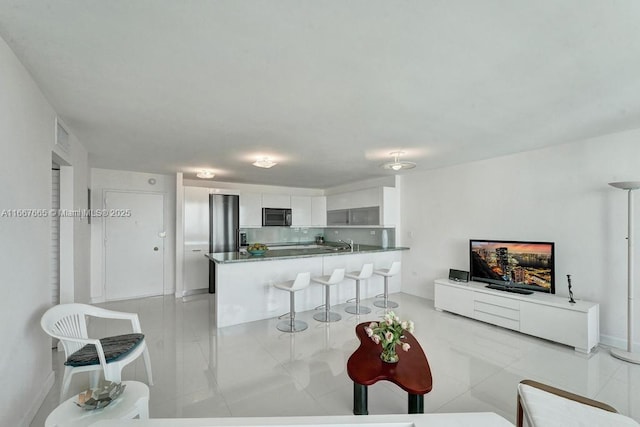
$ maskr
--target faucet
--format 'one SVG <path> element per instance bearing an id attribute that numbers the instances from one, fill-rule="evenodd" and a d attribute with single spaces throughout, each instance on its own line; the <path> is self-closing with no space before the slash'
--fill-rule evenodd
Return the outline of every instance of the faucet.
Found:
<path id="1" fill-rule="evenodd" d="M 349 250 L 353 250 L 353 240 L 350 240 L 351 243 L 349 243 L 343 240 L 339 240 L 339 242 L 343 243 L 347 246 Z"/>

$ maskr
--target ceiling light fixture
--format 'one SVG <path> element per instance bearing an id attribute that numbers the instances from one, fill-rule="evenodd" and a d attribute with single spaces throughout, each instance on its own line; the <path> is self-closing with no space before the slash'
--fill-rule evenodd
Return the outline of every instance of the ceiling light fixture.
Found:
<path id="1" fill-rule="evenodd" d="M 270 168 L 276 165 L 277 163 L 272 161 L 269 157 L 264 157 L 257 159 L 253 164 L 254 166 L 262 168 Z"/>
<path id="2" fill-rule="evenodd" d="M 394 161 L 385 163 L 380 166 L 385 169 L 390 169 L 396 171 L 403 169 L 411 169 L 416 167 L 416 163 L 404 161 L 400 161 L 399 158 L 405 152 L 401 151 L 397 151 L 389 153 L 394 157 Z"/>
<path id="3" fill-rule="evenodd" d="M 215 175 L 212 171 L 208 170 L 202 170 L 196 174 L 197 177 L 203 179 L 211 179 L 215 177 Z"/>

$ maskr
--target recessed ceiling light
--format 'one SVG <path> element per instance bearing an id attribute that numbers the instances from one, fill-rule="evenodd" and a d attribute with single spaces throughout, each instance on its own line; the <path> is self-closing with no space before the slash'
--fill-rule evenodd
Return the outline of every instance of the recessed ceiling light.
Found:
<path id="1" fill-rule="evenodd" d="M 269 157 L 264 157 L 257 159 L 253 164 L 254 166 L 264 168 L 270 168 L 276 165 L 277 163 L 272 161 Z"/>
<path id="2" fill-rule="evenodd" d="M 416 163 L 405 161 L 400 161 L 399 158 L 404 152 L 400 151 L 390 152 L 390 155 L 394 156 L 394 161 L 385 163 L 379 166 L 385 169 L 390 169 L 396 171 L 403 169 L 411 169 L 416 167 Z"/>
<path id="3" fill-rule="evenodd" d="M 203 179 L 211 179 L 215 177 L 215 175 L 212 171 L 208 170 L 202 170 L 196 174 L 197 177 Z"/>

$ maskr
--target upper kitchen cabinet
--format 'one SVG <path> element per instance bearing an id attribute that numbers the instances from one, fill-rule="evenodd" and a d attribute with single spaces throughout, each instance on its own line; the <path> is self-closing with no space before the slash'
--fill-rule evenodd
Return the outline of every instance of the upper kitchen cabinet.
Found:
<path id="1" fill-rule="evenodd" d="M 326 217 L 326 197 L 322 196 L 291 196 L 292 222 L 292 226 L 297 227 L 325 227 L 327 222 Z"/>
<path id="2" fill-rule="evenodd" d="M 311 225 L 316 226 L 325 227 L 327 224 L 327 198 L 324 196 L 315 196 L 311 198 Z"/>
<path id="3" fill-rule="evenodd" d="M 312 204 L 310 196 L 291 196 L 292 220 L 291 225 L 295 227 L 306 226 L 310 226 L 312 221 Z"/>
<path id="4" fill-rule="evenodd" d="M 331 195 L 327 197 L 327 226 L 374 226 L 395 227 L 399 219 L 398 208 L 398 192 L 396 188 L 388 187 L 377 187 L 350 192 Z"/>
<path id="5" fill-rule="evenodd" d="M 291 208 L 291 195 L 273 194 L 268 194 L 262 193 L 262 208 Z"/>
<path id="6" fill-rule="evenodd" d="M 244 192 L 240 194 L 239 205 L 240 227 L 243 228 L 254 228 L 262 226 L 262 193 L 257 193 Z"/>
<path id="7" fill-rule="evenodd" d="M 372 188 L 327 196 L 327 209 L 328 211 L 376 206 L 380 206 L 381 202 L 380 191 L 380 187 L 376 188 Z"/>

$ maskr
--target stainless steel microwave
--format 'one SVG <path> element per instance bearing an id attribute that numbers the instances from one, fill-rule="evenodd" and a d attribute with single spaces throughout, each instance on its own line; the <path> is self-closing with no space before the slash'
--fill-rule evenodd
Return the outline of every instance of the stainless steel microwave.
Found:
<path id="1" fill-rule="evenodd" d="M 285 208 L 262 208 L 262 226 L 291 226 L 292 220 L 292 214 L 291 209 Z"/>

